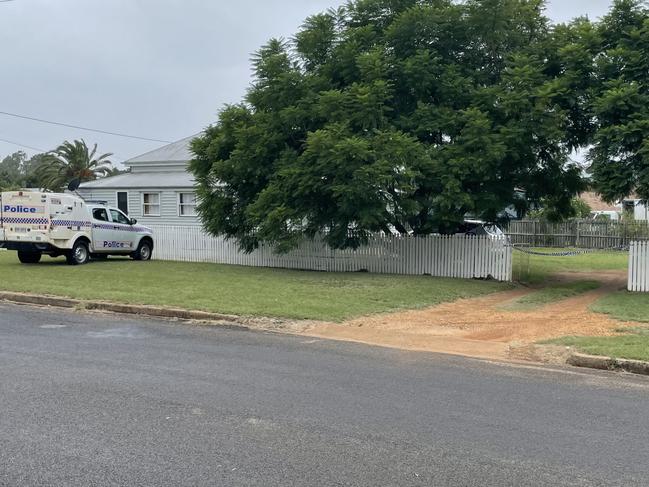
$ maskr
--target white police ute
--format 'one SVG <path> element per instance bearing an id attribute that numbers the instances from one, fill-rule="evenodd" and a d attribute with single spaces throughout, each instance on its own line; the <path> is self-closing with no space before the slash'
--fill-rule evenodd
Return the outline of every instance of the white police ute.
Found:
<path id="1" fill-rule="evenodd" d="M 136 260 L 146 261 L 151 258 L 154 246 L 151 229 L 138 225 L 136 220 L 130 218 L 118 209 L 112 208 L 100 203 L 88 202 L 73 194 L 23 191 L 0 192 L 0 248 L 17 251 L 21 263 L 38 263 L 44 253 L 53 257 L 64 255 L 70 265 L 79 265 L 87 263 L 91 258 L 104 259 L 111 255 L 129 256 Z"/>

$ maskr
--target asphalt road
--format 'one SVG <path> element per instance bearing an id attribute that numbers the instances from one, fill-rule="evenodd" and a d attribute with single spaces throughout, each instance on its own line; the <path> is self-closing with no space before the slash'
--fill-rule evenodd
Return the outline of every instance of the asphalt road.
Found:
<path id="1" fill-rule="evenodd" d="M 444 486 L 649 485 L 649 379 L 615 374 L 512 366 L 446 356 L 402 351 L 223 328 L 211 328 L 93 314 L 74 313 L 0 304 L 0 485 L 132 485 L 149 486 L 177 485 L 270 486 L 281 485 Z"/>

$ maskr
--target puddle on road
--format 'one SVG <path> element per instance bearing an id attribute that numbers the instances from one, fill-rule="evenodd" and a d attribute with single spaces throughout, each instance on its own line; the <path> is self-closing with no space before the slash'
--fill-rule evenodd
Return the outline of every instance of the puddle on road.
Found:
<path id="1" fill-rule="evenodd" d="M 117 338 L 140 339 L 149 337 L 150 335 L 136 328 L 130 327 L 122 328 L 113 328 L 98 332 L 87 332 L 87 336 L 93 338 Z"/>

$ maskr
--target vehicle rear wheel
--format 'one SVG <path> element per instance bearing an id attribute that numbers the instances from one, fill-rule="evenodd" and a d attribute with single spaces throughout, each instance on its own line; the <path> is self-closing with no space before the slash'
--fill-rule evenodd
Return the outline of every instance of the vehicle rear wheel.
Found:
<path id="1" fill-rule="evenodd" d="M 71 265 L 81 265 L 85 264 L 89 261 L 90 255 L 88 245 L 84 240 L 78 240 L 74 245 L 71 251 L 66 254 L 67 263 Z"/>
<path id="2" fill-rule="evenodd" d="M 33 264 L 38 263 L 41 259 L 42 254 L 39 252 L 34 252 L 18 251 L 18 258 L 21 263 L 26 264 Z"/>
<path id="3" fill-rule="evenodd" d="M 151 259 L 152 255 L 152 244 L 148 241 L 144 240 L 139 243 L 137 250 L 132 254 L 133 260 L 147 261 Z"/>

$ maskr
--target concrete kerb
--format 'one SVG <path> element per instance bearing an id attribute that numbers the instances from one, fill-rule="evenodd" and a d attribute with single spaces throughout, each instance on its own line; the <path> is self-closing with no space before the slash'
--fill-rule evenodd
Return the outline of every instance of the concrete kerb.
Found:
<path id="1" fill-rule="evenodd" d="M 578 353 L 574 353 L 568 358 L 567 363 L 574 366 L 604 370 L 621 370 L 636 374 L 645 375 L 649 375 L 649 362 L 639 361 L 640 360 L 619 359 L 602 356 L 596 356 Z"/>
<path id="2" fill-rule="evenodd" d="M 160 318 L 165 318 L 218 323 L 247 328 L 247 319 L 239 316 L 183 309 L 161 307 L 146 305 L 140 305 L 124 304 L 48 296 L 10 292 L 0 292 L 0 300 L 23 304 L 101 311 L 123 314 L 139 315 Z"/>

